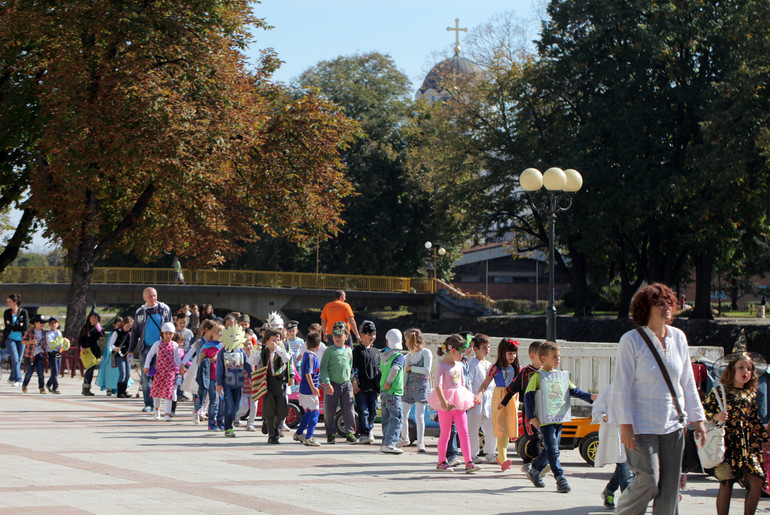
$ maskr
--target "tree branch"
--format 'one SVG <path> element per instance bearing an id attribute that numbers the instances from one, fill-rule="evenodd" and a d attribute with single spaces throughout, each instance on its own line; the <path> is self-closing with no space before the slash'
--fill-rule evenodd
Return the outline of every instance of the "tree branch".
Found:
<path id="1" fill-rule="evenodd" d="M 9 264 L 15 260 L 21 248 L 28 240 L 31 233 L 30 230 L 35 223 L 35 211 L 31 208 L 26 208 L 23 212 L 19 224 L 15 230 L 14 234 L 8 242 L 0 256 L 0 271 L 4 270 Z"/>
<path id="2" fill-rule="evenodd" d="M 156 189 L 155 184 L 149 184 L 139 197 L 132 208 L 110 234 L 100 241 L 94 250 L 94 256 L 95 260 L 100 259 L 110 247 L 116 243 L 123 235 L 145 212 Z"/>

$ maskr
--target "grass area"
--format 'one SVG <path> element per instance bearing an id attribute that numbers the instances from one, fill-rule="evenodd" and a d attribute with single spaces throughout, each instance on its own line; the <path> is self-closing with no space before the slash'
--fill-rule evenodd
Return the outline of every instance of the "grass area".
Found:
<path id="1" fill-rule="evenodd" d="M 404 306 L 400 309 L 396 310 L 389 310 L 371 311 L 369 312 L 371 315 L 384 320 L 391 320 L 410 315 L 410 313 Z"/>

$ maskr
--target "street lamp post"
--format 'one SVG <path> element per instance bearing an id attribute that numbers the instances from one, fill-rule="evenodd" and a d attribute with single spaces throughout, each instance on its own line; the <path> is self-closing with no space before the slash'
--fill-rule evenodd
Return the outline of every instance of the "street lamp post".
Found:
<path id="1" fill-rule="evenodd" d="M 555 262 L 554 257 L 556 216 L 558 212 L 568 210 L 572 204 L 572 195 L 582 187 L 582 176 L 575 170 L 571 169 L 563 170 L 552 166 L 543 174 L 535 168 L 527 168 L 521 173 L 519 181 L 522 188 L 528 193 L 530 205 L 534 211 L 547 214 L 549 222 L 549 243 L 548 247 L 549 263 L 549 303 L 546 315 L 546 339 L 550 341 L 556 341 L 556 329 L 555 286 L 554 278 L 555 272 Z M 547 193 L 541 195 L 535 195 L 544 186 Z"/>
<path id="2" fill-rule="evenodd" d="M 446 250 L 443 246 L 439 246 L 438 249 L 433 246 L 432 242 L 426 241 L 424 245 L 427 250 L 431 251 L 431 255 L 433 260 L 433 292 L 436 293 L 437 269 L 437 257 L 442 256 L 442 257 L 446 254 Z"/>

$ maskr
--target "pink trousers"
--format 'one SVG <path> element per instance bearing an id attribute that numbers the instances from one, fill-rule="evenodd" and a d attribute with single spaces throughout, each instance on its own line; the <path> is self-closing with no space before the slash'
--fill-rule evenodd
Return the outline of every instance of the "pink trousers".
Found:
<path id="1" fill-rule="evenodd" d="M 459 439 L 461 450 L 466 463 L 470 462 L 473 458 L 471 454 L 466 412 L 462 410 L 439 410 L 438 415 L 440 430 L 440 434 L 437 446 L 438 458 L 439 463 L 446 461 L 447 444 L 451 433 L 452 421 L 455 424 Z"/>

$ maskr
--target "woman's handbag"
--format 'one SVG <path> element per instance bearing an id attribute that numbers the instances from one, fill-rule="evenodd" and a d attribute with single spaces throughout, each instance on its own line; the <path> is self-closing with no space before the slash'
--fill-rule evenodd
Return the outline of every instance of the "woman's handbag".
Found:
<path id="1" fill-rule="evenodd" d="M 705 443 L 701 446 L 697 440 L 699 460 L 703 469 L 710 469 L 715 467 L 724 461 L 725 446 L 724 439 L 725 430 L 723 422 L 711 423 L 713 422 L 706 422 L 706 438 Z M 712 391 L 716 391 L 716 397 L 721 412 L 726 412 L 726 397 L 724 387 L 720 382 Z"/>
<path id="2" fill-rule="evenodd" d="M 82 362 L 85 369 L 87 370 L 92 367 L 95 366 L 98 360 L 89 348 L 81 348 L 80 355 L 81 362 Z"/>

